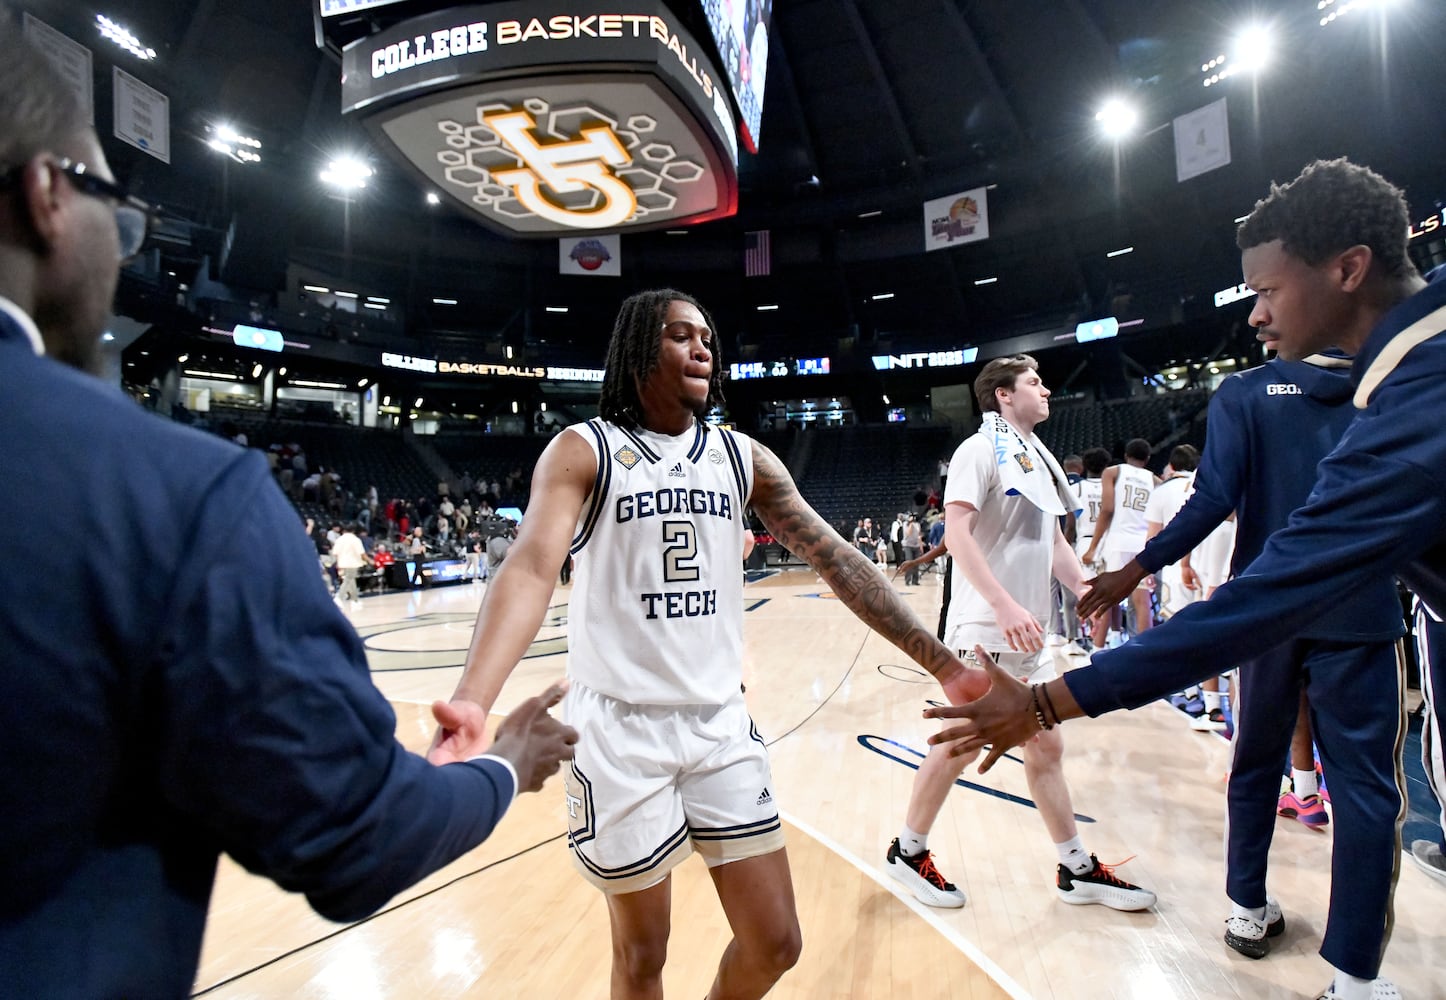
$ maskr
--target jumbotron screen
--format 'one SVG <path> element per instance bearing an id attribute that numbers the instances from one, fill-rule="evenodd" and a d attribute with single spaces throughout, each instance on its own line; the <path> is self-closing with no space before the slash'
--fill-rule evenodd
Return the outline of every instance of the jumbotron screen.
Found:
<path id="1" fill-rule="evenodd" d="M 744 142 L 750 152 L 757 153 L 765 85 L 772 0 L 702 0 L 703 10 L 730 82 L 730 86 L 741 112 Z"/>

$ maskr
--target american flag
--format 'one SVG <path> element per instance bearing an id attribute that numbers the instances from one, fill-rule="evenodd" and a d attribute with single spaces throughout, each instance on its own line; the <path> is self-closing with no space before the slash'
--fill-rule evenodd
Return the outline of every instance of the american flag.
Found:
<path id="1" fill-rule="evenodd" d="M 770 230 L 745 232 L 745 277 L 761 276 L 768 276 L 771 272 Z"/>

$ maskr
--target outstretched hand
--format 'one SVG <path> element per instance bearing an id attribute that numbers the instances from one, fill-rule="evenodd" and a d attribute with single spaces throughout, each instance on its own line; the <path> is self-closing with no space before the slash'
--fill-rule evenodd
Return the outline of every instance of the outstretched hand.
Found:
<path id="1" fill-rule="evenodd" d="M 440 700 L 432 702 L 432 712 L 439 727 L 426 754 L 428 761 L 436 765 L 461 762 L 486 752 L 490 742 L 486 732 L 487 711 L 474 701 L 457 699 L 449 702 Z"/>
<path id="2" fill-rule="evenodd" d="M 950 744 L 947 755 L 957 758 L 977 751 L 990 744 L 990 751 L 978 770 L 986 773 L 1006 751 L 1029 740 L 1040 731 L 1033 711 L 1029 687 L 1001 668 L 981 646 L 975 646 L 975 654 L 991 684 L 985 696 L 966 704 L 932 707 L 923 712 L 926 718 L 965 720 L 962 724 L 943 729 L 928 740 L 931 745 Z"/>
<path id="3" fill-rule="evenodd" d="M 1085 583 L 1090 589 L 1078 599 L 1077 613 L 1082 618 L 1093 618 L 1100 613 L 1113 607 L 1129 596 L 1144 577 L 1145 573 L 1136 571 L 1134 562 L 1118 570 L 1103 572 Z"/>
<path id="4" fill-rule="evenodd" d="M 499 726 L 490 753 L 507 759 L 517 772 L 520 792 L 539 791 L 547 779 L 558 771 L 562 760 L 572 760 L 578 737 L 577 731 L 550 716 L 547 711 L 560 702 L 567 689 L 567 681 L 558 681 L 540 695 L 529 698 L 518 705 Z"/>

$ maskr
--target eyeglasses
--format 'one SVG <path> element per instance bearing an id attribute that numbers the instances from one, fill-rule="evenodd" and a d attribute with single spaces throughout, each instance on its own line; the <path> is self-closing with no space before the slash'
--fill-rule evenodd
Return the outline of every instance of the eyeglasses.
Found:
<path id="1" fill-rule="evenodd" d="M 118 232 L 121 258 L 126 259 L 134 256 L 144 244 L 154 210 L 150 204 L 130 194 L 124 187 L 90 173 L 86 164 L 62 158 L 56 165 L 80 191 L 95 197 L 110 199 L 115 202 L 114 209 Z"/>
<path id="2" fill-rule="evenodd" d="M 144 244 L 155 209 L 148 203 L 132 195 L 122 186 L 91 173 L 86 164 L 68 159 L 55 160 L 55 166 L 82 193 L 95 197 L 113 201 L 121 259 L 128 259 L 134 256 Z M 0 186 L 8 185 L 16 180 L 24 169 L 22 165 L 0 174 Z"/>

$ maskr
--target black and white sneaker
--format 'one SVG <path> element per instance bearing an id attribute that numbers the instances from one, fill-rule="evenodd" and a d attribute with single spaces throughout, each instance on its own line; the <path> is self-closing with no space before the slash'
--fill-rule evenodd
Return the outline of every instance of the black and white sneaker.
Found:
<path id="1" fill-rule="evenodd" d="M 1247 916 L 1231 916 L 1226 922 L 1225 943 L 1234 950 L 1253 959 L 1262 958 L 1270 952 L 1269 938 L 1277 937 L 1284 933 L 1285 923 L 1282 911 L 1275 900 L 1268 898 L 1264 920 L 1256 920 Z"/>
<path id="2" fill-rule="evenodd" d="M 1076 874 L 1063 864 L 1057 866 L 1057 893 L 1064 902 L 1077 905 L 1097 903 L 1120 911 L 1135 911 L 1147 909 L 1156 903 L 1156 896 L 1153 892 L 1130 883 L 1115 875 L 1112 867 L 1099 862 L 1096 856 L 1091 855 L 1092 869 L 1082 874 Z"/>
<path id="3" fill-rule="evenodd" d="M 886 857 L 887 868 L 891 876 L 908 887 L 916 899 L 926 905 L 943 908 L 959 908 L 965 905 L 966 895 L 943 876 L 934 865 L 931 853 L 926 851 L 916 856 L 903 855 L 897 838 L 891 842 Z"/>

